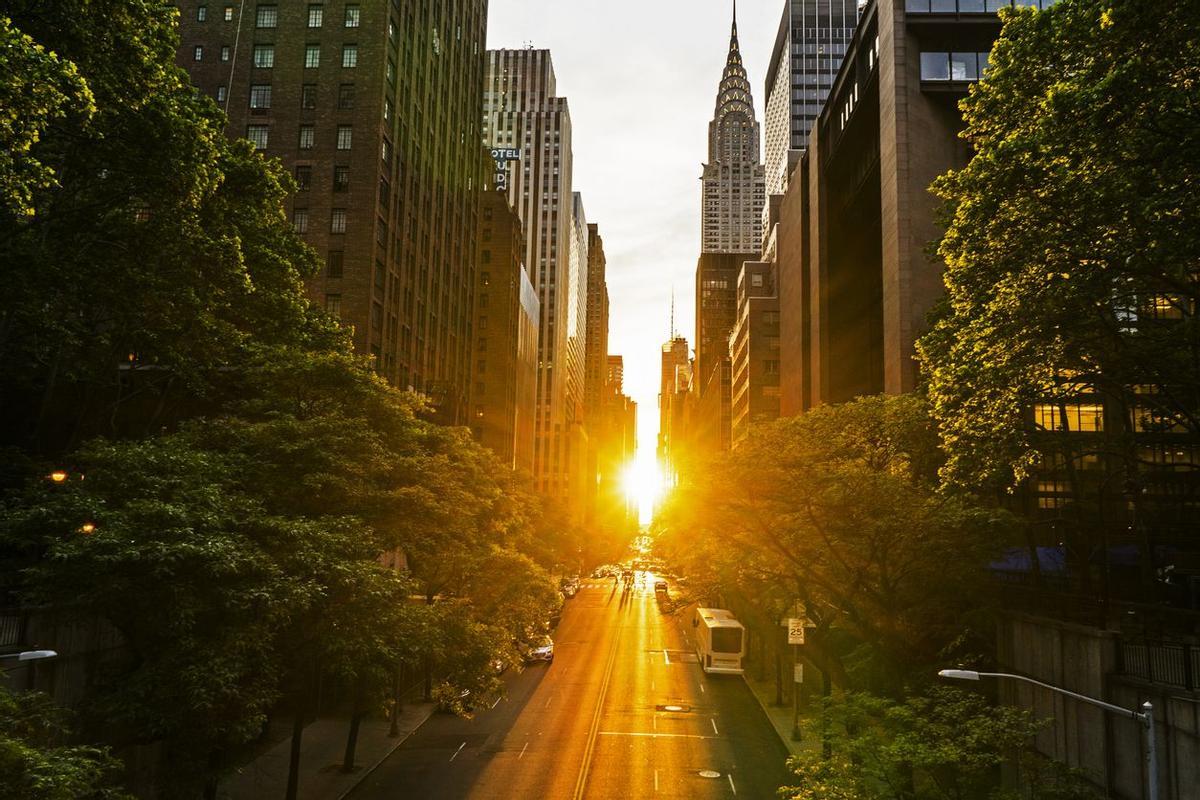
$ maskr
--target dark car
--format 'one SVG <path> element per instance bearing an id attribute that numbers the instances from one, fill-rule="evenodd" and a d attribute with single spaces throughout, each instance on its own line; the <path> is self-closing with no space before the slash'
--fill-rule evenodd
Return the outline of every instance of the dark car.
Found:
<path id="1" fill-rule="evenodd" d="M 666 594 L 668 591 L 668 583 L 664 580 L 657 580 L 654 585 L 654 592 L 659 593 Z"/>

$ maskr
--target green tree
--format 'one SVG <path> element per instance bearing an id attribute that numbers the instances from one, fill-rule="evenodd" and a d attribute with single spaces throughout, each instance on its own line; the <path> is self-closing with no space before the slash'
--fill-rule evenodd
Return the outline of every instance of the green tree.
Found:
<path id="1" fill-rule="evenodd" d="M 915 396 L 879 396 L 819 409 L 765 426 L 723 460 L 689 475 L 661 518 L 665 540 L 696 575 L 710 575 L 713 591 L 739 590 L 743 598 L 759 597 L 772 607 L 759 609 L 765 617 L 777 612 L 780 598 L 803 601 L 817 627 L 806 653 L 840 684 L 898 693 L 910 675 L 927 670 L 949 647 L 960 646 L 974 610 L 986 605 L 985 565 L 1007 535 L 1007 516 L 938 490 L 937 471 L 940 461 L 936 434 L 923 402 Z"/>
<path id="2" fill-rule="evenodd" d="M 13 694 L 0 683 L 0 800 L 132 800 L 131 796 L 119 789 L 121 766 L 104 748 L 69 744 L 70 727 L 64 710 L 53 705 L 45 695 L 34 693 Z"/>
<path id="3" fill-rule="evenodd" d="M 864 694 L 852 693 L 829 701 L 821 730 L 812 732 L 827 737 L 832 754 L 827 757 L 819 750 L 807 750 L 789 761 L 798 783 L 779 792 L 789 800 L 1012 800 L 1018 797 L 1040 800 L 1093 800 L 1098 796 L 1078 775 L 1042 759 L 1031 748 L 1033 738 L 1047 723 L 1035 720 L 1029 712 L 1005 706 L 994 707 L 979 695 L 942 687 L 900 702 Z M 1027 790 L 1022 794 L 1011 793 L 999 787 L 1000 767 L 1007 764 L 1020 767 Z"/>
<path id="4" fill-rule="evenodd" d="M 953 484 L 1008 487 L 1025 477 L 1042 455 L 1058 456 L 1070 470 L 1085 456 L 1101 454 L 1116 472 L 1135 482 L 1143 464 L 1134 437 L 1140 431 L 1173 431 L 1200 436 L 1200 327 L 1196 315 L 1200 285 L 1195 256 L 1200 244 L 1200 118 L 1195 89 L 1200 78 L 1200 21 L 1190 4 L 1127 0 L 1062 0 L 1047 10 L 1005 9 L 1003 30 L 991 53 L 988 73 L 963 102 L 967 139 L 976 152 L 968 166 L 939 178 L 933 188 L 946 202 L 947 230 L 939 245 L 949 299 L 941 319 L 919 345 L 933 410 L 948 454 L 945 475 Z M 1030 406 L 1078 403 L 1080 399 L 1105 405 L 1105 434 L 1091 446 L 1047 433 L 1033 422 Z"/>
<path id="5" fill-rule="evenodd" d="M 302 280 L 316 270 L 316 259 L 290 227 L 282 205 L 292 183 L 277 163 L 264 160 L 247 142 L 227 139 L 224 117 L 209 98 L 198 95 L 174 61 L 178 42 L 174 15 L 157 0 L 9 0 L 0 5 L 0 15 L 8 14 L 15 45 L 32 41 L 34 50 L 85 83 L 94 101 L 93 113 L 33 115 L 29 124 L 39 126 L 37 140 L 18 153 L 22 164 L 39 164 L 54 181 L 35 181 L 30 190 L 32 214 L 0 214 L 0 256 L 7 289 L 0 301 L 0 440 L 46 454 L 59 453 L 96 434 L 142 435 L 219 400 L 214 387 L 225 376 L 243 374 L 249 360 L 262 348 L 346 349 L 345 334 L 308 303 Z M 61 85 L 34 75 L 28 97 L 37 99 Z"/>
<path id="6" fill-rule="evenodd" d="M 0 213 L 22 217 L 32 214 L 32 201 L 35 190 L 46 190 L 56 184 L 55 172 L 31 152 L 51 123 L 63 118 L 74 117 L 76 123 L 86 120 L 92 110 L 90 92 L 72 63 L 64 61 L 12 27 L 11 20 L 0 14 L 0 72 L 4 77 L 0 84 Z"/>

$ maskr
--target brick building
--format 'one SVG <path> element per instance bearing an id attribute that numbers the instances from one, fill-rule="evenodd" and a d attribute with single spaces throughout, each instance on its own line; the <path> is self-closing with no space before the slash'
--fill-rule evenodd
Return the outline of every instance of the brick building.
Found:
<path id="1" fill-rule="evenodd" d="M 213 97 L 229 116 L 228 135 L 248 138 L 268 157 L 279 158 L 299 187 L 288 203 L 294 225 L 324 260 L 323 272 L 309 283 L 313 299 L 352 328 L 356 349 L 373 357 L 376 369 L 393 384 L 427 394 L 444 422 L 463 424 L 468 421 L 471 335 L 480 190 L 486 167 L 480 149 L 487 0 L 429 4 L 408 0 L 363 0 L 359 2 L 245 3 L 181 0 L 179 64 L 188 71 L 199 90 Z"/>

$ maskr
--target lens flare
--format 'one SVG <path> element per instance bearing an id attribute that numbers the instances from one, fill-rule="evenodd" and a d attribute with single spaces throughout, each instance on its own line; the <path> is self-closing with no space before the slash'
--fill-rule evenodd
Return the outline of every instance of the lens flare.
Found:
<path id="1" fill-rule="evenodd" d="M 622 483 L 626 496 L 638 506 L 640 522 L 645 525 L 650 522 L 656 506 L 662 495 L 664 487 L 663 475 L 654 453 L 639 450 L 637 457 L 624 468 Z"/>

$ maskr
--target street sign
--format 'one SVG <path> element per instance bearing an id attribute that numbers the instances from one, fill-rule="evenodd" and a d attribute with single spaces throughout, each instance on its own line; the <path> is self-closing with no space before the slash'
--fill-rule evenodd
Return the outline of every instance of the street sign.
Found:
<path id="1" fill-rule="evenodd" d="M 801 684 L 804 682 L 804 666 L 801 662 L 794 665 L 794 683 Z"/>
<path id="2" fill-rule="evenodd" d="M 805 618 L 790 618 L 788 621 L 788 645 L 801 645 L 805 644 Z"/>

